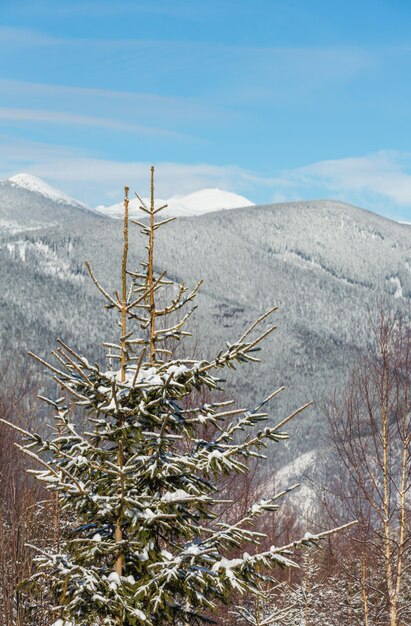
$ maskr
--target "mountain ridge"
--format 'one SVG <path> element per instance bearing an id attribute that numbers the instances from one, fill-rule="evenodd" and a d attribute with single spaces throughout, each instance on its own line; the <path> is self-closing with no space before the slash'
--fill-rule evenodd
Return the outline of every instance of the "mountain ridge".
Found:
<path id="1" fill-rule="evenodd" d="M 284 202 L 257 204 L 242 195 L 216 188 L 205 188 L 184 195 L 178 194 L 166 199 L 156 198 L 156 205 L 169 204 L 168 211 L 176 217 L 190 217 L 225 210 L 239 210 L 253 207 L 260 209 L 279 207 L 288 207 L 296 210 L 299 206 L 310 205 L 317 207 L 325 204 L 351 207 L 359 211 L 366 212 L 384 220 L 407 226 L 411 225 L 408 221 L 398 221 L 365 208 L 359 207 L 350 203 L 330 198 L 320 198 L 312 200 L 300 200 Z M 121 218 L 123 214 L 124 201 L 108 205 L 99 205 L 94 208 L 48 184 L 42 179 L 31 174 L 23 173 L 18 173 L 6 179 L 0 180 L 0 186 L 8 185 L 15 186 L 64 205 L 84 209 L 102 216 L 112 218 Z M 132 197 L 129 206 L 130 215 L 134 217 L 134 213 L 141 215 L 139 209 L 140 199 Z M 144 202 L 149 203 L 149 198 L 142 198 Z"/>
<path id="2" fill-rule="evenodd" d="M 255 318 L 275 304 L 280 307 L 277 314 L 278 329 L 264 347 L 261 363 L 252 371 L 245 367 L 238 368 L 238 380 L 228 379 L 228 389 L 244 407 L 252 407 L 277 387 L 284 385 L 290 390 L 280 394 L 273 409 L 275 419 L 313 398 L 317 406 L 290 429 L 294 434 L 290 441 L 288 453 L 304 454 L 318 446 L 318 433 L 323 423 L 321 401 L 344 384 L 353 356 L 366 349 L 369 341 L 368 316 L 378 308 L 378 298 L 383 297 L 390 307 L 407 312 L 411 302 L 411 247 L 409 227 L 349 204 L 323 200 L 258 206 L 219 211 L 181 218 L 159 231 L 156 241 L 156 272 L 166 267 L 173 281 L 191 286 L 204 279 L 191 329 L 203 355 L 218 350 L 228 341 L 235 341 Z M 115 339 L 118 330 L 113 316 L 103 308 L 103 302 L 86 275 L 84 258 L 90 261 L 99 280 L 113 293 L 118 287 L 119 273 L 115 259 L 121 259 L 122 229 L 118 221 L 43 199 L 41 205 L 43 224 L 33 229 L 32 203 L 39 200 L 38 196 L 26 190 L 0 186 L 0 221 L 10 208 L 12 199 L 20 208 L 20 230 L 15 232 L 2 228 L 0 240 L 0 267 L 2 286 L 0 294 L 1 343 L 22 356 L 29 349 L 47 358 L 57 335 L 91 360 L 103 359 L 102 341 Z M 137 267 L 146 252 L 138 227 L 130 229 L 130 268 Z"/>
<path id="3" fill-rule="evenodd" d="M 57 189 L 51 186 L 43 180 L 33 175 L 25 173 L 19 173 L 1 182 L 8 182 L 19 187 L 46 197 L 58 203 L 62 203 L 75 206 L 79 206 L 83 208 L 89 208 L 87 205 Z"/>
<path id="4" fill-rule="evenodd" d="M 11 179 L 0 180 L 0 235 L 34 231 L 56 226 L 62 222 L 67 224 L 81 217 L 87 219 L 105 219 L 81 203 L 50 187 L 40 179 L 31 178 L 24 180 L 17 178 L 17 182 Z"/>

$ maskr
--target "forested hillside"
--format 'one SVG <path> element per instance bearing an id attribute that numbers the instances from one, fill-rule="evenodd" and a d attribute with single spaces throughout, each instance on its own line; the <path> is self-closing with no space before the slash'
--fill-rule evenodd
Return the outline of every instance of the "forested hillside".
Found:
<path id="1" fill-rule="evenodd" d="M 257 377 L 249 381 L 247 369 L 240 369 L 233 395 L 249 407 L 275 385 L 284 385 L 293 390 L 277 403 L 278 411 L 287 411 L 308 400 L 314 399 L 316 405 L 294 426 L 300 436 L 293 439 L 300 455 L 317 446 L 318 426 L 322 422 L 321 401 L 345 380 L 353 354 L 367 346 L 369 318 L 378 306 L 377 301 L 383 295 L 393 308 L 408 309 L 411 297 L 411 227 L 393 222 L 356 207 L 331 201 L 314 201 L 252 207 L 178 219 L 159 235 L 156 254 L 159 267 L 168 266 L 172 277 L 191 286 L 203 278 L 196 317 L 192 325 L 193 341 L 187 340 L 187 353 L 200 346 L 210 351 L 226 340 L 234 339 L 248 323 L 271 305 L 278 305 L 278 330 L 267 343 Z M 121 229 L 118 221 L 102 217 L 79 206 L 58 202 L 9 183 L 0 185 L 0 220 L 3 225 L 0 241 L 1 282 L 0 309 L 4 361 L 12 350 L 22 355 L 31 350 L 43 355 L 52 351 L 57 335 L 86 353 L 91 360 L 103 356 L 103 349 L 96 353 L 96 346 L 116 335 L 115 321 L 109 311 L 103 309 L 101 300 L 85 270 L 84 259 L 90 260 L 98 277 L 113 289 L 118 277 L 117 262 L 121 254 Z M 143 253 L 143 243 L 138 226 L 131 226 L 130 264 L 136 266 Z"/>

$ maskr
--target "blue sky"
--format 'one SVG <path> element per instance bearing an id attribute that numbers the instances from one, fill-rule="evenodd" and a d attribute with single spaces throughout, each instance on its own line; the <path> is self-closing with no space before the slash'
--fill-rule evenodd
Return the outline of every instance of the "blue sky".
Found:
<path id="1" fill-rule="evenodd" d="M 406 0 L 364 0 L 337 2 L 318 0 L 116 0 L 0 0 L 0 178 L 27 171 L 92 205 L 118 201 L 124 182 L 143 193 L 147 191 L 148 163 L 157 164 L 159 194 L 163 197 L 207 187 L 218 187 L 246 195 L 256 203 L 313 198 L 338 198 L 398 219 L 411 220 L 411 3 Z"/>

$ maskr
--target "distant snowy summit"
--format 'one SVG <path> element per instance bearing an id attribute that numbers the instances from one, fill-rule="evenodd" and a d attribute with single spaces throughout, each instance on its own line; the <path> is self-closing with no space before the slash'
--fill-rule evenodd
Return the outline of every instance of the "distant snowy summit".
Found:
<path id="1" fill-rule="evenodd" d="M 58 190 L 52 187 L 38 177 L 25 173 L 21 173 L 11 177 L 6 181 L 13 185 L 41 195 L 58 203 L 76 206 L 74 207 L 88 208 L 85 204 Z"/>
<path id="2" fill-rule="evenodd" d="M 231 209 L 255 206 L 255 204 L 245 197 L 234 193 L 215 188 L 216 189 L 205 189 L 186 195 L 176 195 L 166 200 L 156 198 L 156 208 L 167 204 L 166 212 L 171 215 L 179 217 L 199 215 L 219 210 Z M 98 206 L 95 210 L 106 216 L 113 218 L 118 218 L 122 217 L 124 209 L 123 202 L 108 206 Z M 141 214 L 139 208 L 140 202 L 136 197 L 130 201 L 129 208 L 131 216 Z M 144 202 L 149 204 L 150 200 L 143 197 Z"/>
<path id="3" fill-rule="evenodd" d="M 253 202 L 241 195 L 215 188 L 201 190 L 185 195 L 175 195 L 167 200 L 156 198 L 156 207 L 167 204 L 166 214 L 178 217 L 199 215 L 215 211 L 221 210 L 255 206 Z M 94 210 L 78 200 L 51 186 L 41 179 L 33 175 L 25 173 L 20 173 L 4 181 L 0 181 L 0 184 L 8 183 L 15 187 L 35 193 L 60 204 L 70 205 L 78 208 L 87 209 L 110 218 L 122 218 L 125 205 L 121 202 L 109 206 L 99 205 Z M 129 205 L 130 215 L 135 216 L 142 214 L 139 209 L 140 201 L 136 198 L 132 198 Z M 149 199 L 143 197 L 144 203 L 149 203 Z"/>

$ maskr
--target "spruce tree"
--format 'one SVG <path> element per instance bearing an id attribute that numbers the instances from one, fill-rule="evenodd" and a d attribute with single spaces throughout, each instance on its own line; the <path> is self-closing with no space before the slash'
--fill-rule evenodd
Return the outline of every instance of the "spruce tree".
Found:
<path id="1" fill-rule="evenodd" d="M 306 404 L 274 426 L 255 427 L 269 418 L 263 407 L 283 389 L 276 390 L 252 410 L 236 409 L 228 400 L 189 405 L 199 390 L 218 391 L 222 386 L 219 371 L 256 362 L 260 344 L 276 327 L 270 320 L 275 307 L 262 315 L 233 343 L 229 343 L 211 360 L 173 357 L 168 348 L 170 341 L 179 342 L 188 333 L 184 326 L 195 308 L 192 304 L 200 285 L 189 292 L 185 285 L 176 286 L 154 267 L 155 232 L 173 218 L 157 219 L 163 207 L 154 207 L 154 167 L 151 171 L 151 200 L 149 206 L 141 199 L 142 220 L 136 222 L 147 241 L 147 259 L 136 272 L 128 269 L 129 225 L 127 186 L 124 204 L 124 236 L 120 289 L 113 296 L 100 284 L 89 263 L 85 263 L 92 279 L 104 297 L 107 307 L 119 315 L 119 341 L 107 344 L 109 365 L 92 364 L 60 339 L 54 365 L 36 357 L 51 372 L 61 389 L 88 413 L 88 426 L 83 431 L 70 415 L 63 398 L 49 401 L 57 427 L 49 438 L 24 431 L 21 450 L 41 466 L 32 473 L 57 497 L 66 528 L 56 545 L 45 548 L 35 547 L 37 568 L 34 578 L 40 585 L 51 584 L 56 600 L 51 619 L 58 626 L 205 624 L 216 605 L 229 601 L 233 592 L 259 593 L 260 569 L 294 565 L 289 551 L 298 545 L 317 540 L 312 535 L 287 546 L 267 549 L 229 558 L 245 544 L 258 544 L 265 536 L 253 530 L 253 521 L 268 511 L 276 511 L 285 492 L 268 496 L 255 503 L 242 519 L 227 523 L 218 518 L 222 498 L 218 488 L 220 476 L 247 472 L 247 462 L 251 457 L 263 460 L 267 443 L 285 441 L 284 425 L 305 408 Z M 159 308 L 160 292 L 174 292 L 170 303 Z"/>

